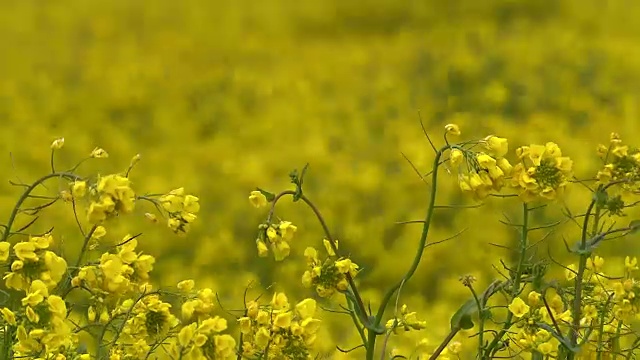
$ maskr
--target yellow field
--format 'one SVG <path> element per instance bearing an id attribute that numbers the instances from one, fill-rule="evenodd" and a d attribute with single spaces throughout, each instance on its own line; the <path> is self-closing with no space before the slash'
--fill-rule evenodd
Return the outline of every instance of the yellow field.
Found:
<path id="1" fill-rule="evenodd" d="M 219 292 L 222 303 L 232 310 L 240 306 L 245 285 L 254 280 L 253 297 L 270 285 L 299 299 L 312 295 L 299 282 L 305 267 L 303 253 L 307 246 L 321 247 L 323 231 L 306 207 L 285 201 L 276 214 L 298 226 L 290 257 L 282 263 L 256 255 L 257 226 L 266 218 L 266 210 L 253 209 L 246 197 L 257 186 L 275 192 L 290 188 L 288 173 L 309 163 L 304 192 L 315 201 L 346 252 L 365 269 L 357 278 L 366 298 L 376 305 L 386 288 L 402 277 L 414 255 L 420 225 L 395 225 L 396 221 L 423 219 L 429 193 L 402 154 L 424 173 L 429 172 L 434 155 L 420 127 L 418 109 L 431 136 L 441 145 L 444 124 L 459 123 L 464 138 L 472 139 L 494 134 L 509 138 L 511 150 L 528 143 L 556 142 L 573 161 L 576 174 L 587 178 L 597 169 L 595 145 L 607 142 L 613 130 L 631 144 L 638 145 L 640 76 L 640 3 L 629 1 L 564 0 L 410 1 L 379 0 L 267 1 L 128 1 L 122 0 L 4 1 L 0 1 L 0 165 L 4 179 L 31 181 L 48 171 L 51 140 L 64 136 L 67 143 L 59 155 L 59 167 L 71 166 L 97 146 L 105 148 L 111 157 L 90 162 L 83 171 L 113 172 L 126 168 L 132 156 L 140 152 L 142 159 L 131 175 L 136 190 L 160 193 L 182 186 L 201 199 L 200 217 L 186 238 L 177 238 L 160 226 L 145 222 L 142 207 L 128 220 L 113 226 L 113 239 L 141 231 L 140 248 L 158 258 L 154 277 L 160 285 L 171 285 L 188 277 Z M 424 337 L 435 347 L 447 332 L 450 315 L 470 294 L 458 281 L 461 275 L 473 273 L 483 287 L 499 275 L 491 268 L 502 258 L 511 261 L 509 253 L 487 243 L 512 244 L 516 235 L 498 222 L 504 211 L 516 220 L 519 215 L 516 201 L 491 199 L 480 209 L 438 211 L 429 242 L 441 241 L 468 226 L 461 236 L 428 249 L 412 282 L 404 287 L 401 300 L 431 324 L 427 330 L 395 339 L 389 347 L 411 348 Z M 318 343 L 319 352 L 335 359 L 362 359 L 362 353 L 333 353 L 335 344 L 347 349 L 359 343 L 348 317 L 323 312 L 324 328 Z M 73 237 L 74 221 L 67 206 L 51 211 L 39 228 L 55 227 L 72 255 L 81 239 Z M 472 203 L 460 194 L 454 176 L 443 173 L 438 203 Z M 572 237 L 578 229 L 568 224 L 547 241 L 557 259 L 567 259 L 560 234 Z M 0 186 L 2 219 L 7 217 L 20 190 L 4 181 Z M 584 211 L 586 200 L 576 185 L 567 203 Z M 603 246 L 604 254 L 619 255 L 620 242 Z M 540 224 L 559 218 L 550 211 L 533 219 Z M 638 246 L 628 240 L 624 253 L 638 252 Z M 458 336 L 466 348 L 466 336 Z"/>

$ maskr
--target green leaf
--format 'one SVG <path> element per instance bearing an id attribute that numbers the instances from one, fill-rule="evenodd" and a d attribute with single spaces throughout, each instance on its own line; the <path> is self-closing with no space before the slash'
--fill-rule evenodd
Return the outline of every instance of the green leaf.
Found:
<path id="1" fill-rule="evenodd" d="M 261 192 L 266 198 L 268 202 L 272 202 L 274 200 L 276 195 L 265 190 L 260 188 L 256 188 L 256 190 Z"/>
<path id="2" fill-rule="evenodd" d="M 629 233 L 635 233 L 639 231 L 640 229 L 640 220 L 632 220 L 629 225 L 630 231 Z"/>
<path id="3" fill-rule="evenodd" d="M 473 328 L 474 324 L 472 320 L 472 316 L 476 314 L 478 310 L 477 304 L 474 298 L 471 298 L 460 307 L 452 317 L 450 322 L 451 324 L 451 330 L 462 329 L 467 330 Z"/>

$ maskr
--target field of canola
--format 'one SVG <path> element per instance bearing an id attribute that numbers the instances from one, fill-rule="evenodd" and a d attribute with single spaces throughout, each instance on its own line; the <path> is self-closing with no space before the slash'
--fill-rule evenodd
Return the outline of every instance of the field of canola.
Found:
<path id="1" fill-rule="evenodd" d="M 278 214 L 298 226 L 290 257 L 283 263 L 256 256 L 255 241 L 258 224 L 264 220 L 267 211 L 253 209 L 246 197 L 257 186 L 276 192 L 290 187 L 288 172 L 309 162 L 305 193 L 317 203 L 342 246 L 364 270 L 358 277 L 365 298 L 376 304 L 386 288 L 402 276 L 414 253 L 420 227 L 394 223 L 423 218 L 429 192 L 403 157 L 403 153 L 426 174 L 434 156 L 417 120 L 419 109 L 429 132 L 440 142 L 445 123 L 458 123 L 468 139 L 494 134 L 508 138 L 511 149 L 524 144 L 554 141 L 573 159 L 577 175 L 593 173 L 596 144 L 608 142 L 609 132 L 616 131 L 631 144 L 638 145 L 640 101 L 640 3 L 629 1 L 562 0 L 412 1 L 378 0 L 268 1 L 173 1 L 77 0 L 51 1 L 0 1 L 0 155 L 1 178 L 32 180 L 48 171 L 51 140 L 64 136 L 66 143 L 59 162 L 70 165 L 100 145 L 111 157 L 88 165 L 86 169 L 107 172 L 125 168 L 134 154 L 141 153 L 142 160 L 132 175 L 135 189 L 161 193 L 180 186 L 201 198 L 200 218 L 186 238 L 178 238 L 144 220 L 143 212 L 110 230 L 119 238 L 127 232 L 144 232 L 139 247 L 158 258 L 155 273 L 157 283 L 171 285 L 186 277 L 220 292 L 222 302 L 231 308 L 240 304 L 245 285 L 253 280 L 301 299 L 311 294 L 299 282 L 305 265 L 302 253 L 307 246 L 321 246 L 322 230 L 306 207 L 289 203 L 278 206 Z M 468 226 L 469 230 L 456 239 L 428 248 L 413 281 L 404 288 L 402 300 L 431 324 L 428 329 L 392 341 L 393 346 L 410 348 L 426 337 L 436 346 L 447 331 L 449 316 L 469 294 L 457 279 L 471 272 L 485 285 L 497 276 L 491 266 L 509 254 L 487 243 L 509 244 L 516 235 L 498 222 L 502 213 L 518 214 L 512 203 L 492 199 L 481 209 L 439 212 L 429 241 L 441 240 Z M 359 341 L 347 318 L 323 312 L 324 327 L 318 342 L 319 351 L 336 359 L 361 359 L 362 353 L 331 353 L 335 344 L 347 349 Z M 72 255 L 79 243 L 68 207 L 48 212 L 46 228 L 54 224 Z M 469 203 L 460 194 L 453 176 L 442 175 L 439 203 Z M 0 181 L 0 214 L 6 219 L 20 190 Z M 547 240 L 559 259 L 563 256 L 560 236 Z M 585 198 L 569 196 L 569 205 L 584 206 Z M 613 244 L 602 251 L 618 254 Z M 543 223 L 552 213 L 534 220 Z"/>

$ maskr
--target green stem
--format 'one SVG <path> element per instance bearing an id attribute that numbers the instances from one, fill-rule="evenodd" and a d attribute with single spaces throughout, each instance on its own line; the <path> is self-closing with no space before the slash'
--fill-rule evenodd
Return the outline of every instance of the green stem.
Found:
<path id="1" fill-rule="evenodd" d="M 529 222 L 529 209 L 527 203 L 523 203 L 523 218 L 520 242 L 520 258 L 519 256 L 516 272 L 513 281 L 512 293 L 513 297 L 517 296 L 520 290 L 520 286 L 523 267 L 526 257 L 526 251 L 528 242 Z M 502 328 L 487 347 L 484 356 L 481 358 L 490 358 L 496 347 L 512 325 L 513 317 L 513 313 L 509 312 Z"/>
<path id="2" fill-rule="evenodd" d="M 436 154 L 434 161 L 431 183 L 431 191 L 430 198 L 421 236 L 419 242 L 417 251 L 412 264 L 402 279 L 390 289 L 384 296 L 375 318 L 373 326 L 377 327 L 381 322 L 387 307 L 393 296 L 396 291 L 413 276 L 418 267 L 422 257 L 427 239 L 435 207 L 437 184 L 438 169 L 442 153 L 450 147 L 446 146 L 439 150 Z M 369 332 L 367 355 L 366 360 L 373 360 L 376 337 L 377 335 Z"/>
<path id="3" fill-rule="evenodd" d="M 596 360 L 602 360 L 602 352 L 601 345 L 603 341 L 604 331 L 604 327 L 606 319 L 607 312 L 606 310 L 609 306 L 610 302 L 612 299 L 614 294 L 611 294 L 608 298 L 605 304 L 603 309 L 601 309 L 601 313 L 599 318 L 597 346 L 596 351 L 597 351 Z M 588 340 L 588 336 L 586 336 L 582 342 L 584 345 Z"/>
<path id="4" fill-rule="evenodd" d="M 442 352 L 460 330 L 459 326 L 456 328 L 452 329 L 445 339 L 444 339 L 438 347 L 434 352 L 429 358 L 429 360 L 436 360 Z"/>
<path id="5" fill-rule="evenodd" d="M 619 352 L 620 354 L 620 333 L 622 328 L 623 322 L 619 321 L 617 326 L 615 335 L 612 341 L 612 350 L 611 348 L 612 355 L 612 359 L 610 360 L 616 360 L 618 355 Z"/>
<path id="6" fill-rule="evenodd" d="M 356 311 L 360 318 L 360 321 L 365 325 L 370 324 L 366 316 L 366 309 L 364 303 L 360 294 L 350 273 L 348 272 L 344 275 L 347 281 L 355 299 Z M 330 231 L 324 219 L 319 210 L 305 195 L 301 195 L 300 199 L 304 201 L 314 213 L 319 221 L 332 248 L 337 257 L 339 253 L 337 244 Z"/>
<path id="7" fill-rule="evenodd" d="M 363 327 L 361 326 L 355 313 L 353 301 L 347 297 L 346 296 L 346 300 L 348 304 L 349 310 L 349 314 L 355 326 L 362 341 L 362 343 L 366 350 L 367 342 L 367 338 Z"/>
<path id="8" fill-rule="evenodd" d="M 39 185 L 48 180 L 55 177 L 64 178 L 71 180 L 76 180 L 80 178 L 74 174 L 70 173 L 63 172 L 61 173 L 52 173 L 44 176 L 33 183 L 27 187 L 16 203 L 10 215 L 7 223 L 5 227 L 5 230 L 0 241 L 6 242 L 11 234 L 11 228 L 16 219 L 17 215 L 19 212 L 21 206 L 35 189 Z"/>
<path id="9" fill-rule="evenodd" d="M 590 203 L 585 214 L 581 235 L 580 248 L 580 257 L 575 282 L 575 294 L 572 309 L 572 314 L 573 320 L 569 337 L 570 344 L 573 348 L 577 345 L 580 325 L 581 312 L 582 292 L 583 281 L 587 263 L 590 254 L 586 253 L 587 245 L 589 219 L 595 205 L 596 208 L 595 213 L 596 222 L 592 225 L 597 229 L 599 218 L 600 208 L 597 204 L 596 199 L 593 199 Z M 571 360 L 575 357 L 575 353 L 570 349 L 567 358 Z M 602 187 L 596 191 L 601 191 Z"/>
<path id="10" fill-rule="evenodd" d="M 483 337 L 484 333 L 484 305 L 477 295 L 471 284 L 469 284 L 469 288 L 472 293 L 474 299 L 476 303 L 478 309 L 479 319 L 478 342 L 478 355 L 482 355 L 484 351 L 484 341 Z"/>

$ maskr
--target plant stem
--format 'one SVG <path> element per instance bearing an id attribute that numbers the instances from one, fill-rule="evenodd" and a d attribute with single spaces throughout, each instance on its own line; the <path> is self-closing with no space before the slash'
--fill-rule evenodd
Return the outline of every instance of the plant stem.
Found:
<path id="1" fill-rule="evenodd" d="M 469 288 L 472 294 L 478 308 L 479 319 L 478 342 L 478 354 L 481 355 L 483 354 L 484 344 L 483 333 L 484 335 L 484 305 L 483 301 L 477 295 L 471 284 L 469 284 Z"/>
<path id="2" fill-rule="evenodd" d="M 389 302 L 397 290 L 412 277 L 418 267 L 422 257 L 427 239 L 435 207 L 435 202 L 436 196 L 438 171 L 441 155 L 450 147 L 446 146 L 437 152 L 434 161 L 431 183 L 431 192 L 429 202 L 417 251 L 412 264 L 401 280 L 391 288 L 386 293 L 377 312 L 373 326 L 377 327 L 381 322 Z M 373 360 L 376 337 L 377 336 L 369 332 L 367 355 L 366 360 Z"/>
<path id="3" fill-rule="evenodd" d="M 49 179 L 57 177 L 71 180 L 75 180 L 80 178 L 74 174 L 70 173 L 63 172 L 61 173 L 52 173 L 44 176 L 37 180 L 33 183 L 27 187 L 23 193 L 17 201 L 13 209 L 5 226 L 5 230 L 0 241 L 6 242 L 11 234 L 11 228 L 16 219 L 16 218 L 21 206 L 35 189 L 38 186 Z"/>
<path id="4" fill-rule="evenodd" d="M 520 290 L 520 285 L 523 267 L 525 260 L 528 241 L 529 223 L 529 209 L 527 203 L 523 203 L 523 218 L 520 242 L 520 256 L 518 260 L 517 268 L 513 282 L 512 293 L 513 297 L 517 297 Z M 481 358 L 490 358 L 495 348 L 507 332 L 510 327 L 511 327 L 513 319 L 513 313 L 508 312 L 507 317 L 503 326 L 503 327 L 493 339 L 486 349 L 485 353 Z"/>
<path id="5" fill-rule="evenodd" d="M 433 354 L 429 357 L 429 360 L 436 360 L 438 357 L 446 347 L 460 330 L 460 328 L 453 328 L 447 336 L 436 349 Z"/>
<path id="6" fill-rule="evenodd" d="M 590 255 L 585 252 L 587 245 L 589 218 L 594 207 L 596 207 L 595 216 L 598 221 L 599 219 L 600 206 L 596 206 L 596 198 L 590 202 L 590 203 L 585 214 L 583 225 L 579 250 L 581 250 L 580 254 L 579 263 L 575 280 L 575 294 L 572 309 L 572 315 L 573 319 L 569 337 L 570 345 L 574 348 L 577 344 L 580 326 L 582 293 L 582 285 L 586 268 L 587 261 Z M 567 356 L 568 360 L 572 360 L 574 358 L 575 354 L 570 348 Z M 597 229 L 597 220 L 594 224 L 594 229 Z M 601 191 L 602 187 L 596 191 Z"/>

